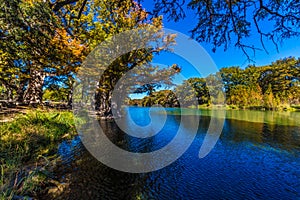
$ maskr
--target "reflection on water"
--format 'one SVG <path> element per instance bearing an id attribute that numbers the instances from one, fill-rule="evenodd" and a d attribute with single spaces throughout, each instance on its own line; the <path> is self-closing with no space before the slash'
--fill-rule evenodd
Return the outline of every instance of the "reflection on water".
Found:
<path id="1" fill-rule="evenodd" d="M 60 199 L 221 199 L 296 199 L 300 198 L 300 126 L 296 126 L 294 120 L 289 118 L 291 114 L 274 118 L 276 114 L 260 112 L 253 112 L 253 116 L 260 121 L 253 122 L 249 111 L 245 114 L 237 113 L 230 114 L 225 121 L 221 137 L 210 154 L 201 160 L 197 157 L 210 121 L 209 113 L 205 113 L 201 118 L 196 138 L 186 153 L 174 163 L 163 169 L 151 173 L 137 174 L 124 173 L 112 169 L 100 163 L 88 153 L 80 142 L 79 136 L 70 142 L 65 142 L 60 145 L 59 152 L 64 160 L 57 173 L 57 177 L 62 177 L 62 181 L 69 182 L 69 187 L 61 194 Z M 180 122 L 180 115 L 168 115 L 166 123 L 161 132 L 153 137 L 140 139 L 125 134 L 112 122 L 101 122 L 102 127 L 108 137 L 117 145 L 125 149 L 135 152 L 150 152 L 161 148 L 170 142 L 175 135 Z M 142 115 L 148 108 L 134 108 L 129 110 L 133 119 L 138 121 L 142 125 L 149 123 L 148 115 Z M 195 116 L 189 115 L 190 120 L 183 125 L 187 134 L 191 134 L 189 128 L 195 121 Z M 273 123 L 282 118 L 283 123 Z M 267 123 L 266 119 L 273 119 L 272 123 Z M 168 111 L 175 113 L 176 109 Z"/>
<path id="2" fill-rule="evenodd" d="M 296 126 L 300 126 L 300 113 L 298 112 L 286 112 L 270 111 L 248 110 L 227 110 L 226 113 L 226 118 L 228 119 L 232 119 L 261 123 L 276 124 L 285 125 Z M 214 110 L 206 109 L 184 109 L 181 113 L 180 109 L 168 109 L 168 113 L 170 114 L 177 115 L 192 115 L 211 116 L 212 112 L 214 112 Z"/>

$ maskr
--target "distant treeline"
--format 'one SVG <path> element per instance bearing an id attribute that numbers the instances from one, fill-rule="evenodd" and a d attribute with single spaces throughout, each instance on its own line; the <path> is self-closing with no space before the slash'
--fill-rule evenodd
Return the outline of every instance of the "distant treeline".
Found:
<path id="1" fill-rule="evenodd" d="M 234 108 L 265 109 L 271 110 L 284 109 L 289 109 L 291 106 L 300 104 L 300 58 L 289 57 L 287 58 L 278 60 L 267 66 L 256 66 L 252 65 L 242 69 L 236 66 L 223 68 L 220 71 L 205 78 L 190 78 L 179 85 L 173 90 L 162 90 L 157 92 L 153 92 L 142 99 L 134 99 L 129 101 L 129 105 L 150 106 L 157 104 L 168 107 L 176 107 L 180 106 L 180 102 L 188 102 L 192 100 L 192 98 L 196 98 L 198 105 L 209 105 L 226 103 L 229 106 Z M 219 84 L 206 84 L 215 82 Z M 185 100 L 179 100 L 184 96 Z"/>

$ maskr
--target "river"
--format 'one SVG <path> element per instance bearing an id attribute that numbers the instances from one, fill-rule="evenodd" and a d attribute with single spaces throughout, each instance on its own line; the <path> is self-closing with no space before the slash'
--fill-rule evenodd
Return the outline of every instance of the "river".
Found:
<path id="1" fill-rule="evenodd" d="M 62 158 L 62 162 L 56 170 L 56 175 L 61 182 L 65 182 L 69 186 L 56 198 L 68 199 L 173 199 L 300 199 L 300 113 L 292 112 L 242 111 L 232 110 L 226 111 L 226 117 L 223 123 L 223 130 L 215 146 L 209 154 L 203 158 L 197 157 L 212 118 L 210 110 L 189 110 L 181 111 L 176 108 L 168 108 L 166 121 L 161 131 L 152 137 L 140 139 L 128 135 L 121 131 L 115 123 L 110 121 L 102 122 L 102 128 L 108 137 L 121 148 L 136 152 L 151 152 L 162 148 L 166 145 L 175 137 L 183 115 L 190 119 L 183 126 L 186 135 L 192 134 L 189 128 L 197 123 L 198 129 L 195 138 L 190 146 L 181 157 L 171 164 L 159 170 L 147 173 L 126 173 L 111 168 L 101 163 L 88 152 L 78 136 L 71 141 L 65 141 L 60 144 L 58 152 Z M 149 108 L 130 107 L 127 112 L 137 124 L 146 125 L 150 122 Z M 200 122 L 195 120 L 195 116 L 200 116 Z"/>

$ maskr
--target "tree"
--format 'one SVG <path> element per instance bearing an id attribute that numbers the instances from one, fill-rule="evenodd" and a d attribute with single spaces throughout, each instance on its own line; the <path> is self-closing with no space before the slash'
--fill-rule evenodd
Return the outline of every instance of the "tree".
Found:
<path id="1" fill-rule="evenodd" d="M 112 1 L 103 0 L 70 2 L 66 3 L 60 2 L 49 2 L 40 0 L 34 1 L 0 0 L 0 35 L 1 39 L 0 44 L 1 49 L 0 76 L 0 81 L 6 94 L 7 98 L 30 104 L 40 104 L 42 101 L 43 89 L 47 89 L 47 92 L 53 91 L 53 88 L 64 88 L 68 95 L 67 99 L 70 106 L 72 99 L 72 89 L 75 77 L 82 62 L 85 58 L 98 44 L 114 35 L 127 30 L 144 27 L 150 23 L 159 30 L 162 28 L 162 19 L 159 17 L 148 20 L 146 11 L 140 7 L 137 3 L 132 0 L 128 0 L 120 2 L 116 0 Z M 163 50 L 167 50 L 168 46 L 174 43 L 175 34 L 167 36 L 153 32 L 153 40 L 160 40 L 159 45 L 151 49 L 139 49 L 128 53 L 116 59 L 108 68 L 99 80 L 96 96 L 96 108 L 101 116 L 106 116 L 111 115 L 111 96 L 115 85 L 120 78 L 127 72 L 136 67 L 150 62 L 154 54 Z M 159 70 L 164 74 L 165 82 L 170 81 L 170 76 L 176 72 L 175 65 L 171 67 L 171 73 L 166 70 Z M 155 88 L 160 84 L 151 82 L 150 86 Z M 81 6 L 82 3 L 87 6 Z M 58 8 L 60 4 L 62 7 Z"/>
<path id="2" fill-rule="evenodd" d="M 267 52 L 265 45 L 266 40 L 273 42 L 278 50 L 277 44 L 288 38 L 295 37 L 299 37 L 300 33 L 300 5 L 299 0 L 281 1 L 269 0 L 265 1 L 261 0 L 256 1 L 246 0 L 219 0 L 215 1 L 211 0 L 191 0 L 187 2 L 187 7 L 195 11 L 199 21 L 191 31 L 193 37 L 200 42 L 207 42 L 213 44 L 213 52 L 219 47 L 222 46 L 226 50 L 232 42 L 235 47 L 239 47 L 250 60 L 248 49 L 252 50 L 263 49 Z M 168 19 L 177 21 L 185 17 L 185 10 L 183 9 L 186 5 L 184 0 L 155 0 L 155 7 L 153 13 L 154 15 L 159 14 L 167 15 Z M 249 37 L 255 33 L 260 37 L 261 47 L 256 47 L 251 44 L 245 43 L 244 40 Z M 269 28 L 265 28 L 266 24 L 269 24 Z"/>
<path id="3" fill-rule="evenodd" d="M 299 106 L 300 102 L 300 87 L 298 84 L 297 86 L 295 85 L 291 87 L 290 87 L 288 91 L 287 90 L 287 95 L 288 103 L 291 104 L 297 105 L 298 104 Z"/>
<path id="4" fill-rule="evenodd" d="M 180 102 L 184 102 L 187 104 L 182 106 L 191 106 L 191 102 L 198 100 L 198 104 L 223 104 L 225 100 L 223 92 L 224 90 L 226 94 L 226 104 L 242 108 L 257 109 L 272 109 L 287 108 L 292 105 L 300 103 L 300 92 L 299 69 L 300 66 L 299 59 L 289 57 L 289 58 L 280 59 L 269 65 L 263 66 L 248 66 L 245 70 L 238 67 L 221 68 L 219 72 L 210 75 L 204 78 L 190 78 L 174 88 L 174 93 Z M 162 94 L 153 93 L 143 99 L 144 105 L 149 106 L 161 101 L 164 106 L 167 101 L 167 97 Z"/>
<path id="5" fill-rule="evenodd" d="M 264 102 L 264 106 L 265 108 L 270 110 L 274 109 L 277 105 L 276 106 L 276 101 L 272 91 L 272 87 L 270 83 L 268 86 L 268 88 L 264 94 L 264 99 L 263 97 Z"/>
<path id="6" fill-rule="evenodd" d="M 185 7 L 187 7 L 195 12 L 198 18 L 198 22 L 191 31 L 193 38 L 200 42 L 207 42 L 213 45 L 213 51 L 216 51 L 217 48 L 223 46 L 225 51 L 233 43 L 235 47 L 239 47 L 250 60 L 250 58 L 248 50 L 252 50 L 263 49 L 267 52 L 265 45 L 266 40 L 273 42 L 278 51 L 278 44 L 285 39 L 300 36 L 300 30 L 300 4 L 298 0 L 282 1 L 284 0 L 269 0 L 265 1 L 261 0 L 256 1 L 246 0 L 192 0 L 188 1 L 182 0 L 153 0 L 154 10 L 148 13 L 155 17 L 161 14 L 165 15 L 167 19 L 177 21 L 186 18 Z M 50 3 L 54 12 L 58 12 L 61 10 L 67 10 L 68 5 L 76 3 L 78 14 L 73 14 L 71 18 L 80 18 L 83 10 L 87 5 L 87 0 L 64 0 Z M 255 33 L 260 37 L 261 47 L 256 47 L 251 44 L 245 43 L 244 40 L 249 37 Z M 269 28 L 265 28 L 265 24 L 270 24 Z M 138 0 L 139 4 L 145 0 Z M 119 4 L 121 4 L 122 0 L 119 0 Z"/>
<path id="7" fill-rule="evenodd" d="M 122 97 L 128 97 L 130 94 L 145 93 L 149 94 L 145 98 L 138 102 L 136 101 L 129 101 L 132 105 L 151 106 L 155 104 L 159 104 L 163 106 L 178 106 L 178 103 L 174 93 L 169 90 L 163 90 L 158 92 L 154 92 L 158 89 L 163 87 L 168 88 L 174 85 L 172 81 L 174 75 L 178 73 L 180 69 L 177 65 L 173 65 L 169 67 L 162 68 L 158 66 L 153 66 L 149 63 L 144 65 L 138 66 L 131 70 L 123 76 L 119 81 L 117 85 L 114 85 L 114 92 L 118 97 L 112 100 L 112 102 L 107 102 L 114 105 L 115 111 L 114 115 L 122 115 L 121 110 L 121 106 L 128 104 L 126 98 L 122 100 Z"/>
<path id="8" fill-rule="evenodd" d="M 237 85 L 232 88 L 231 88 L 230 92 L 226 94 L 227 100 L 227 104 L 232 105 L 236 105 L 242 108 L 253 107 L 253 108 L 262 106 L 262 93 L 260 88 L 259 85 L 250 85 L 252 86 L 244 85 Z"/>
<path id="9" fill-rule="evenodd" d="M 62 26 L 60 19 L 55 15 L 50 8 L 48 3 L 39 0 L 34 2 L 30 1 L 0 0 L 0 23 L 1 37 L 0 46 L 6 54 L 6 63 L 2 65 L 2 69 L 10 68 L 11 73 L 9 75 L 10 79 L 14 78 L 13 85 L 11 82 L 9 89 L 14 89 L 18 95 L 14 98 L 18 101 L 31 104 L 40 104 L 42 100 L 44 81 L 47 76 L 52 76 L 67 75 L 76 72 L 76 68 L 82 59 L 81 53 L 84 48 L 79 40 L 71 37 Z M 3 84 L 7 85 L 7 77 L 1 75 Z"/>
<path id="10" fill-rule="evenodd" d="M 190 79 L 186 80 L 181 84 L 175 87 L 175 93 L 179 101 L 180 102 L 181 102 L 180 106 L 182 107 L 197 106 L 198 106 L 199 102 L 198 104 L 197 100 L 195 87 L 194 89 L 193 86 L 189 81 L 189 80 Z M 196 106 L 194 103 L 194 102 L 197 102 Z M 185 105 L 182 105 L 183 104 Z"/>
<path id="11" fill-rule="evenodd" d="M 206 84 L 208 88 L 210 99 L 209 103 L 216 104 L 225 104 L 226 96 L 226 92 L 224 92 L 224 86 L 222 80 L 222 78 L 220 72 L 215 73 L 217 74 L 211 74 L 209 75 L 205 78 Z"/>
<path id="12" fill-rule="evenodd" d="M 262 88 L 264 93 L 266 91 L 269 85 L 270 84 L 271 84 L 273 92 L 278 95 L 281 91 L 284 91 L 291 87 L 293 82 L 299 79 L 298 72 L 298 66 L 300 62 L 299 59 L 293 58 L 284 58 L 286 59 L 281 59 L 274 62 L 270 65 L 264 66 L 261 70 L 261 74 L 258 80 L 258 82 Z"/>
<path id="13" fill-rule="evenodd" d="M 161 90 L 157 92 L 154 92 L 151 94 L 147 96 L 146 96 L 142 99 L 140 104 L 143 106 L 148 107 L 155 105 L 160 105 L 166 107 L 178 107 L 179 105 L 179 103 L 173 91 L 169 90 Z M 137 100 L 131 102 L 131 105 L 133 105 L 138 102 L 137 101 Z"/>
<path id="14" fill-rule="evenodd" d="M 181 85 L 178 85 L 175 89 L 175 93 L 180 97 L 179 102 L 184 102 L 187 104 L 184 106 L 195 106 L 203 104 L 221 104 L 225 103 L 225 95 L 224 97 L 222 82 L 221 77 L 219 73 L 215 74 L 211 74 L 207 77 L 203 78 L 188 78 L 190 79 L 184 81 Z M 197 101 L 197 105 L 193 105 L 195 101 Z"/>
<path id="15" fill-rule="evenodd" d="M 1 98 L 11 101 L 13 100 L 13 96 L 15 92 L 16 90 L 17 92 L 17 83 L 18 81 L 17 76 L 18 78 L 20 74 L 18 69 L 14 67 L 10 67 L 9 61 L 10 56 L 9 53 L 1 51 L 0 49 L 0 81 L 2 97 Z"/>
<path id="16" fill-rule="evenodd" d="M 189 79 L 184 81 L 181 85 L 177 86 L 176 89 L 175 89 L 178 94 L 182 94 L 179 96 L 181 96 L 185 97 L 184 101 L 190 101 L 195 96 L 197 99 L 199 105 L 203 104 L 207 104 L 209 101 L 210 97 L 207 85 L 206 86 L 206 82 L 204 78 L 189 78 Z"/>
<path id="17" fill-rule="evenodd" d="M 225 90 L 226 93 L 230 93 L 231 88 L 232 88 L 240 84 L 244 84 L 245 79 L 244 75 L 244 71 L 239 67 L 230 67 L 226 68 L 222 68 L 221 67 L 220 72 L 224 86 Z"/>
<path id="18" fill-rule="evenodd" d="M 163 26 L 160 17 L 148 21 L 146 11 L 132 0 L 128 0 L 120 2 L 116 0 L 113 1 L 99 0 L 97 1 L 87 1 L 88 6 L 83 8 L 79 18 L 74 18 L 80 10 L 76 10 L 78 5 L 66 5 L 68 9 L 73 11 L 67 13 L 64 17 L 70 22 L 85 28 L 77 30 L 75 26 L 70 31 L 74 34 L 79 35 L 80 39 L 87 48 L 88 53 L 104 40 L 107 45 L 107 48 L 114 47 L 115 44 L 110 37 L 132 29 L 143 28 L 147 28 L 150 23 L 152 26 L 152 31 L 149 30 L 149 39 L 157 45 L 152 48 L 144 48 L 131 51 L 120 56 L 111 63 L 105 63 L 105 59 L 101 59 L 101 63 L 98 62 L 93 66 L 97 69 L 101 69 L 107 64 L 107 68 L 103 72 L 98 82 L 95 97 L 95 108 L 99 116 L 106 118 L 112 117 L 112 95 L 116 85 L 121 78 L 128 72 L 141 66 L 147 67 L 140 69 L 136 73 L 141 77 L 146 76 L 145 71 L 150 77 L 154 77 L 153 73 L 160 71 L 159 77 L 163 77 L 166 82 L 170 79 L 170 76 L 176 72 L 176 66 L 172 66 L 168 69 L 160 70 L 148 64 L 155 54 L 159 53 L 160 51 L 167 50 L 170 45 L 174 44 L 175 35 L 165 35 L 159 32 Z M 145 92 L 145 89 L 150 91 L 161 84 L 158 80 L 154 79 L 150 84 L 139 85 L 136 91 Z M 126 41 L 121 41 L 127 45 L 134 44 L 136 41 L 132 38 L 126 38 Z M 120 91 L 120 93 L 126 92 L 128 88 L 124 85 L 123 87 L 124 91 Z M 91 77 L 93 75 L 91 70 Z M 148 41 L 142 41 L 147 43 Z"/>

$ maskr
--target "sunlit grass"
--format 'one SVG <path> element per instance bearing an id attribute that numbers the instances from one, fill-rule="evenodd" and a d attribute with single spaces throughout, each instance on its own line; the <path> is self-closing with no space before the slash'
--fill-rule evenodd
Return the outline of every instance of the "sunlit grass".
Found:
<path id="1" fill-rule="evenodd" d="M 40 192 L 47 184 L 47 167 L 49 164 L 47 157 L 50 157 L 56 154 L 58 143 L 64 139 L 71 139 L 76 133 L 73 114 L 66 111 L 62 112 L 53 110 L 49 111 L 37 110 L 35 111 L 28 111 L 27 114 L 18 116 L 11 122 L 2 123 L 0 127 L 0 170 L 1 174 L 0 181 L 0 199 L 12 199 L 14 195 L 25 197 L 28 196 L 34 196 Z"/>

